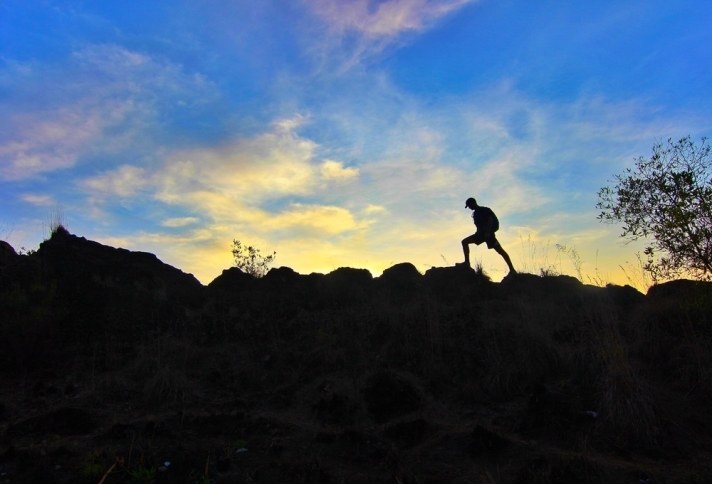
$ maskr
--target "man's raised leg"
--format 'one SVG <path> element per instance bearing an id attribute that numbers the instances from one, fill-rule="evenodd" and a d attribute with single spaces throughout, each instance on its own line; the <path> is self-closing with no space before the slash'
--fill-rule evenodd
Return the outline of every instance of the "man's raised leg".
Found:
<path id="1" fill-rule="evenodd" d="M 471 267 L 470 262 L 470 253 L 469 244 L 477 243 L 477 234 L 474 234 L 462 240 L 462 245 L 464 257 L 464 263 L 458 264 L 456 265 L 466 265 L 467 267 Z"/>

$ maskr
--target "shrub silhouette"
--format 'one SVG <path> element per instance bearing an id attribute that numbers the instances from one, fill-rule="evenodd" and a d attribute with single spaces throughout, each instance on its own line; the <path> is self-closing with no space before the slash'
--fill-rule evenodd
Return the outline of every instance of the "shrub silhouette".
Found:
<path id="1" fill-rule="evenodd" d="M 273 252 L 271 255 L 263 256 L 260 249 L 251 245 L 247 246 L 243 245 L 241 241 L 234 239 L 232 246 L 232 254 L 234 258 L 234 265 L 246 273 L 258 278 L 263 276 L 268 272 L 269 268 L 276 258 L 276 252 Z"/>

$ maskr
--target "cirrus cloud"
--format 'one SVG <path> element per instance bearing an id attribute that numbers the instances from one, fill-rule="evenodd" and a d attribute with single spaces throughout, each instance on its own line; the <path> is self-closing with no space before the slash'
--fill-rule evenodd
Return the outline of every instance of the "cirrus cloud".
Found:
<path id="1" fill-rule="evenodd" d="M 98 200 L 109 198 L 127 199 L 135 196 L 150 183 L 147 177 L 147 170 L 143 168 L 130 165 L 123 165 L 117 168 L 83 180 L 79 183 L 85 191 L 89 193 L 91 199 Z"/>
<path id="2" fill-rule="evenodd" d="M 310 40 L 313 44 L 310 50 L 312 54 L 316 53 L 321 62 L 337 59 L 336 73 L 344 73 L 399 41 L 404 35 L 422 32 L 433 26 L 438 21 L 449 14 L 476 0 L 311 0 L 305 4 L 326 28 L 326 32 Z M 326 69 L 331 73 L 333 66 Z"/>
<path id="3" fill-rule="evenodd" d="M 308 3 L 316 15 L 326 23 L 327 27 L 339 33 L 350 32 L 355 32 L 367 38 L 377 38 L 392 37 L 408 31 L 419 31 L 424 29 L 431 23 L 473 1 L 471 0 L 387 0 L 383 1 L 363 0 L 316 0 Z"/>
<path id="4" fill-rule="evenodd" d="M 0 117 L 0 178 L 6 180 L 22 180 L 69 169 L 83 162 L 95 162 L 98 157 L 108 164 L 121 154 L 144 147 L 156 148 L 154 139 L 170 121 L 168 114 L 189 110 L 200 114 L 200 106 L 214 101 L 213 86 L 200 75 L 183 71 L 180 66 L 114 44 L 83 45 L 61 63 L 45 65 L 25 64 L 7 62 L 0 69 L 0 85 L 9 95 L 0 101 L 0 107 L 7 108 L 10 115 Z"/>

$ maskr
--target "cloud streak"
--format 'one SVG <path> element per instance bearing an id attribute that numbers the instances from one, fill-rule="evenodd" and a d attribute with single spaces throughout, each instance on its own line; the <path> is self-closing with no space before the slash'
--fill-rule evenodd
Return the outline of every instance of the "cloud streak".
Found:
<path id="1" fill-rule="evenodd" d="M 98 140 L 106 124 L 98 113 L 82 105 L 74 107 L 66 106 L 50 112 L 38 112 L 13 116 L 0 121 L 0 125 L 5 128 L 0 136 L 0 177 L 6 180 L 18 180 L 34 177 L 41 174 L 69 168 L 75 165 L 79 156 L 94 142 Z"/>
<path id="2" fill-rule="evenodd" d="M 473 1 L 474 0 L 387 0 L 383 1 L 363 0 L 315 0 L 308 3 L 316 15 L 323 20 L 329 29 L 341 34 L 354 32 L 369 40 L 377 40 L 396 37 L 404 33 L 422 31 L 434 22 Z"/>
<path id="3" fill-rule="evenodd" d="M 405 36 L 418 34 L 431 28 L 442 19 L 477 0 L 311 0 L 304 2 L 326 29 L 325 35 L 317 36 L 318 41 L 313 51 L 320 60 L 328 65 L 336 59 L 338 73 L 346 73 L 390 47 L 399 44 Z"/>
<path id="4" fill-rule="evenodd" d="M 111 198 L 126 199 L 133 198 L 143 190 L 150 182 L 147 178 L 147 170 L 140 167 L 128 165 L 123 165 L 115 169 L 83 180 L 80 184 L 85 191 L 91 194 L 92 200 L 103 200 Z"/>
<path id="5" fill-rule="evenodd" d="M 109 161 L 132 147 L 157 145 L 146 132 L 148 125 L 155 135 L 169 121 L 160 114 L 196 108 L 197 104 L 211 102 L 212 86 L 202 76 L 185 73 L 178 67 L 117 45 L 101 44 L 86 46 L 74 52 L 62 66 L 6 63 L 0 78 L 5 89 L 11 94 L 5 103 L 10 115 L 0 118 L 0 178 L 7 180 L 28 179 L 72 168 L 89 160 L 94 161 L 99 157 Z"/>
<path id="6" fill-rule="evenodd" d="M 340 162 L 330 160 L 320 163 L 316 158 L 317 143 L 296 135 L 295 130 L 299 124 L 292 119 L 275 121 L 271 130 L 251 138 L 243 138 L 216 148 L 199 148 L 172 153 L 166 161 L 156 182 L 158 186 L 158 199 L 166 203 L 196 206 L 211 214 L 215 196 L 229 205 L 230 201 L 236 205 L 258 207 L 263 202 L 285 197 L 309 195 L 321 182 L 353 178 L 358 172 L 346 170 Z"/>

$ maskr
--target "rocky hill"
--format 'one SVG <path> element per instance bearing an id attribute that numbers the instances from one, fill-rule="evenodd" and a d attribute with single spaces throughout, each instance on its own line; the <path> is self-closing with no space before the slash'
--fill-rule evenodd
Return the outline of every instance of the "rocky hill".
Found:
<path id="1" fill-rule="evenodd" d="M 521 274 L 496 284 L 475 271 L 451 267 L 433 268 L 421 275 L 411 263 L 396 264 L 377 278 L 364 269 L 340 268 L 328 274 L 302 275 L 282 266 L 258 280 L 231 267 L 207 286 L 149 254 L 105 246 L 59 229 L 33 253 L 19 256 L 9 244 L 0 241 L 0 483 L 299 483 L 712 483 L 712 284 L 678 280 L 651 288 L 645 295 L 628 286 L 593 287 L 567 276 L 545 277 Z"/>

